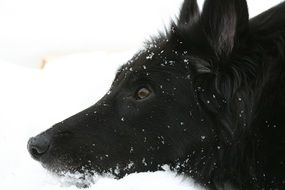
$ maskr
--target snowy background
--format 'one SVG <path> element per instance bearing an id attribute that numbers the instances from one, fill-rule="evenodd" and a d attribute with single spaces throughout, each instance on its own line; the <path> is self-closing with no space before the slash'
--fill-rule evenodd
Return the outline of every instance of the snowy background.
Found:
<path id="1" fill-rule="evenodd" d="M 51 175 L 40 166 L 40 164 L 31 159 L 26 149 L 27 139 L 48 128 L 53 124 L 64 119 L 93 104 L 106 92 L 110 85 L 117 67 L 124 63 L 142 46 L 142 42 L 150 35 L 154 35 L 168 25 L 170 18 L 176 18 L 182 0 L 49 0 L 0 0 L 0 142 L 0 189 L 5 190 L 15 189 L 28 190 L 40 190 L 77 189 L 73 186 L 69 186 L 66 179 L 59 179 Z M 182 190 L 200 189 L 192 181 L 181 176 L 176 176 L 172 171 L 150 173 L 132 174 L 120 180 L 116 180 L 105 177 L 96 178 L 96 184 L 89 189 L 104 190 L 112 189 L 133 190 L 169 189 Z M 261 0 L 257 1 L 248 0 L 251 17 L 282 1 L 280 0 Z M 198 1 L 201 6 L 203 1 Z M 44 69 L 39 69 L 45 64 Z"/>

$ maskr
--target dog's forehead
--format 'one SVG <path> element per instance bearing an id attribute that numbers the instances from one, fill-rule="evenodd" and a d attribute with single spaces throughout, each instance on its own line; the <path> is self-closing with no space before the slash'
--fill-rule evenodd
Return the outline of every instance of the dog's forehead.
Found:
<path id="1" fill-rule="evenodd" d="M 177 73 L 184 73 L 189 71 L 190 64 L 191 60 L 191 54 L 187 51 L 183 51 L 167 46 L 167 42 L 162 45 L 150 44 L 144 49 L 140 51 L 136 54 L 125 64 L 118 69 L 117 76 L 124 72 L 126 76 L 128 72 L 129 73 L 138 73 L 141 71 L 145 71 L 146 75 L 148 72 L 146 71 L 165 71 Z"/>

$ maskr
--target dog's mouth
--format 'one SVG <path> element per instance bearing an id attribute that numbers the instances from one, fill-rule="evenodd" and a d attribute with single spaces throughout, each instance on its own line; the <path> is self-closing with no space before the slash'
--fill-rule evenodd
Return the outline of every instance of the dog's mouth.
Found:
<path id="1" fill-rule="evenodd" d="M 121 178 L 127 173 L 126 168 L 129 168 L 127 167 L 122 167 L 122 165 L 121 164 L 117 164 L 113 166 L 107 166 L 103 163 L 98 161 L 91 161 L 89 160 L 85 162 L 80 162 L 80 160 L 75 160 L 70 157 L 70 156 L 63 155 L 56 158 L 55 157 L 51 158 L 53 159 L 49 158 L 39 160 L 43 167 L 52 173 L 58 176 L 62 177 L 68 175 L 80 175 L 81 177 L 88 176 L 111 176 L 115 178 Z M 129 162 L 128 166 L 129 166 L 131 170 L 134 164 Z"/>
<path id="2" fill-rule="evenodd" d="M 63 177 L 72 175 L 76 177 L 80 176 L 80 180 L 86 179 L 90 179 L 91 176 L 95 177 L 102 176 L 106 176 L 118 179 L 122 178 L 128 174 L 132 173 L 143 172 L 155 171 L 162 170 L 162 164 L 157 164 L 156 162 L 150 161 L 149 162 L 144 159 L 140 160 L 136 160 L 132 161 L 133 160 L 123 161 L 113 161 L 111 165 L 106 161 L 102 160 L 98 161 L 92 161 L 80 162 L 80 160 L 73 160 L 70 156 L 62 156 L 55 158 L 56 157 L 51 158 L 47 158 L 48 162 L 46 162 L 43 160 L 40 161 L 43 167 L 49 171 L 57 176 Z"/>

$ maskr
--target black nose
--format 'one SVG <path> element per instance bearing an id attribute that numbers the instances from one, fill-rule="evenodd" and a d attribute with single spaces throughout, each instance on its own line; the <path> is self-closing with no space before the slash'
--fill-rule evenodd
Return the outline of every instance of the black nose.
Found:
<path id="1" fill-rule="evenodd" d="M 29 152 L 34 159 L 38 160 L 48 151 L 50 144 L 50 142 L 48 138 L 44 136 L 38 136 L 29 139 L 27 147 Z"/>

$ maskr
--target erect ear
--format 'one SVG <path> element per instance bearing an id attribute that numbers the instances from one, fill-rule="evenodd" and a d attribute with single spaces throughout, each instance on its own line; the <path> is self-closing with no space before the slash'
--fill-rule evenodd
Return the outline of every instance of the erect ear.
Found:
<path id="1" fill-rule="evenodd" d="M 246 0 L 206 0 L 203 9 L 201 17 L 201 25 L 209 42 L 211 47 L 217 56 L 228 56 L 232 51 L 235 45 L 241 34 L 247 30 L 248 26 L 248 22 L 249 18 L 247 5 Z"/>
<path id="2" fill-rule="evenodd" d="M 182 26 L 185 25 L 190 26 L 197 22 L 198 21 L 200 17 L 200 13 L 198 5 L 196 0 L 184 0 L 179 16 L 178 21 L 178 26 Z"/>

